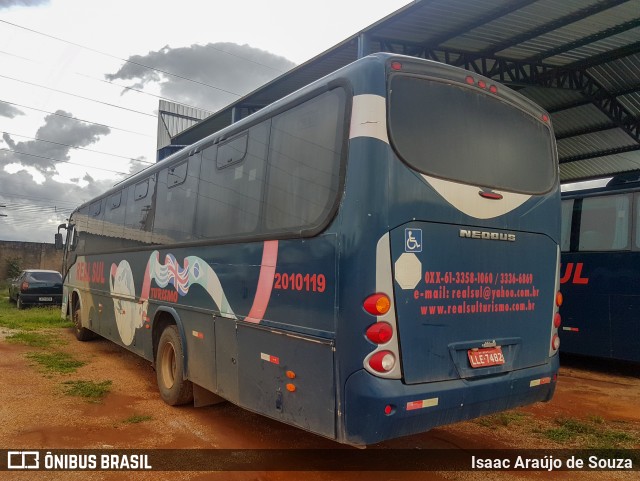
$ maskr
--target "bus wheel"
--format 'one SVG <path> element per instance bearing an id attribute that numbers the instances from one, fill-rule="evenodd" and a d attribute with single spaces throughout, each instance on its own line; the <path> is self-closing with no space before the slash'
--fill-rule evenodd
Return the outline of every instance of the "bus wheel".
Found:
<path id="1" fill-rule="evenodd" d="M 72 319 L 74 326 L 74 331 L 76 338 L 80 341 L 88 341 L 94 338 L 93 332 L 83 327 L 82 328 L 82 323 L 81 312 L 79 303 L 78 302 L 74 308 Z"/>
<path id="2" fill-rule="evenodd" d="M 166 403 L 173 406 L 185 404 L 189 403 L 193 401 L 193 386 L 191 382 L 184 379 L 183 375 L 184 369 L 184 351 L 176 325 L 169 325 L 163 331 L 158 345 L 156 359 L 156 369 L 157 381 L 161 397 Z"/>

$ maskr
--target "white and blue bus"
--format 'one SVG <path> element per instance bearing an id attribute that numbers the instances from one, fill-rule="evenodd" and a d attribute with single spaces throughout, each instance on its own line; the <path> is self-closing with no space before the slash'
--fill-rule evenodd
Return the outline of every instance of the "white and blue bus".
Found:
<path id="1" fill-rule="evenodd" d="M 247 409 L 343 443 L 364 445 L 539 401 L 548 401 L 554 393 L 558 369 L 560 201 L 556 148 L 548 114 L 521 95 L 479 75 L 431 61 L 388 54 L 375 54 L 358 60 L 165 159 L 78 208 L 69 218 L 65 248 L 63 314 L 74 320 L 78 339 L 86 340 L 96 333 L 154 362 L 161 397 L 168 403 L 206 405 L 225 399 Z"/>
<path id="2" fill-rule="evenodd" d="M 562 352 L 619 361 L 640 362 L 640 172 L 629 172 L 613 177 L 605 187 L 562 193 L 562 259 L 561 282 L 565 301 L 562 314 L 564 320 L 561 334 L 563 346 Z"/>

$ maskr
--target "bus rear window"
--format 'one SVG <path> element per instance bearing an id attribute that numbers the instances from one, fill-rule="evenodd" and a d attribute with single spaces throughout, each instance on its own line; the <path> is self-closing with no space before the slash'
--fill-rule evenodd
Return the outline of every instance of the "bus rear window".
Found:
<path id="1" fill-rule="evenodd" d="M 391 142 L 395 150 L 408 165 L 421 173 L 462 183 L 531 194 L 549 192 L 555 181 L 553 149 L 550 129 L 528 114 L 486 93 L 463 87 L 406 75 L 391 76 L 389 99 L 389 129 Z"/>

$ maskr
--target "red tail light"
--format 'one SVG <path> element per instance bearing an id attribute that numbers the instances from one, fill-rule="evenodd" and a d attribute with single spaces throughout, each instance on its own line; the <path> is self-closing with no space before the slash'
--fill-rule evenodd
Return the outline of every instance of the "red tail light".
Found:
<path id="1" fill-rule="evenodd" d="M 384 294 L 373 294 L 364 301 L 363 306 L 366 312 L 373 315 L 378 316 L 386 314 L 390 308 L 390 301 L 389 297 Z"/>
<path id="2" fill-rule="evenodd" d="M 560 339 L 558 335 L 554 335 L 552 339 L 551 346 L 553 350 L 558 350 L 560 346 Z"/>
<path id="3" fill-rule="evenodd" d="M 375 353 L 369 360 L 369 364 L 372 369 L 376 371 L 381 373 L 385 373 L 391 371 L 395 367 L 396 359 L 394 354 L 390 351 L 385 350 Z"/>
<path id="4" fill-rule="evenodd" d="M 555 328 L 559 328 L 561 324 L 562 320 L 561 319 L 561 315 L 558 313 L 556 313 L 554 317 L 554 326 Z"/>
<path id="5" fill-rule="evenodd" d="M 21 291 L 25 291 L 28 290 L 29 286 L 29 283 L 25 281 L 23 282 L 22 283 L 20 289 Z"/>
<path id="6" fill-rule="evenodd" d="M 377 322 L 369 327 L 366 332 L 366 337 L 372 342 L 376 344 L 383 344 L 389 341 L 393 336 L 393 329 L 389 323 L 383 322 Z"/>

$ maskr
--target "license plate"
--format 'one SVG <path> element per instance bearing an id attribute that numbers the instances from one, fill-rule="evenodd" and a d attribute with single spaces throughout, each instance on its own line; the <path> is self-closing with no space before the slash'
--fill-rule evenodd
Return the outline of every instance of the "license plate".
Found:
<path id="1" fill-rule="evenodd" d="M 491 367 L 489 366 L 503 365 L 505 361 L 502 351 L 501 346 L 496 346 L 498 347 L 473 349 L 468 350 L 468 357 L 472 368 Z"/>
<path id="2" fill-rule="evenodd" d="M 39 301 L 42 302 L 52 302 L 52 297 L 39 297 Z"/>

